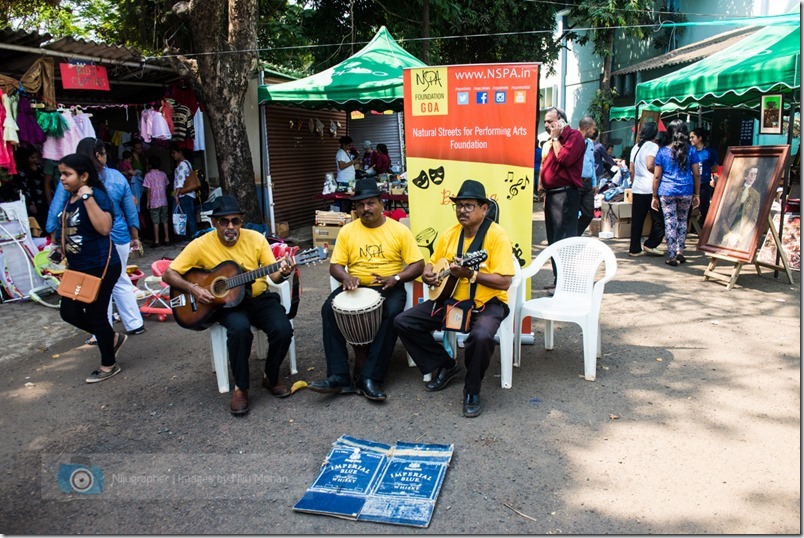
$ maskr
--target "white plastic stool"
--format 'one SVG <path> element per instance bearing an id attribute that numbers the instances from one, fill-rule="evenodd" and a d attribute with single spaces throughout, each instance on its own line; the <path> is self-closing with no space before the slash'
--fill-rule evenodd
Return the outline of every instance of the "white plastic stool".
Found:
<path id="1" fill-rule="evenodd" d="M 230 391 L 229 378 L 229 360 L 227 344 L 227 329 L 221 325 L 216 323 L 210 327 L 213 366 L 215 370 L 220 394 Z M 282 304 L 285 308 L 286 312 L 290 312 L 291 300 L 290 279 L 279 284 L 274 284 L 269 278 L 269 290 L 278 293 Z M 264 359 L 268 350 L 268 343 L 266 334 L 252 325 L 251 329 L 255 336 L 257 352 L 260 359 Z M 291 375 L 297 374 L 295 339 L 294 334 L 288 353 L 290 361 L 290 371 Z M 293 320 L 290 320 L 291 325 L 293 328 Z"/>

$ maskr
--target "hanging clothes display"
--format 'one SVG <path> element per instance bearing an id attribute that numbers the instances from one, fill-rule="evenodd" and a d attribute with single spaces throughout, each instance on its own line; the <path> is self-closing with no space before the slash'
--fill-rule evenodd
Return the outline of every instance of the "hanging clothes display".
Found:
<path id="1" fill-rule="evenodd" d="M 196 111 L 193 120 L 195 134 L 193 150 L 196 151 L 205 151 L 205 136 L 203 114 L 200 106 Z"/>
<path id="2" fill-rule="evenodd" d="M 81 138 L 88 138 L 86 137 L 96 138 L 96 133 L 94 128 L 90 120 L 89 115 L 79 112 L 72 117 L 73 120 L 79 133 L 81 133 Z"/>
<path id="3" fill-rule="evenodd" d="M 3 134 L 3 141 L 15 145 L 19 145 L 18 128 L 12 108 L 11 100 L 8 94 L 4 93 L 2 95 L 2 103 L 5 114 L 5 118 L 3 122 L 4 133 Z"/>
<path id="4" fill-rule="evenodd" d="M 13 175 L 17 173 L 13 147 L 11 143 L 4 140 L 5 130 L 6 111 L 5 107 L 0 107 L 0 167 L 7 169 L 9 173 Z M 6 94 L 0 90 L 0 96 L 5 98 Z"/>
<path id="5" fill-rule="evenodd" d="M 193 148 L 192 141 L 195 136 L 195 132 L 193 122 L 193 117 L 192 113 L 188 107 L 182 104 L 177 104 L 173 110 L 173 118 L 175 131 L 174 138 L 178 141 L 189 141 L 190 145 L 184 144 L 179 144 L 183 147 Z"/>
<path id="6" fill-rule="evenodd" d="M 73 120 L 72 113 L 68 110 L 62 110 L 59 113 L 67 125 L 67 129 L 62 137 L 56 137 L 49 134 L 43 146 L 42 153 L 42 158 L 58 161 L 64 156 L 75 152 L 78 144 L 82 137 L 81 133 Z"/>
<path id="7" fill-rule="evenodd" d="M 28 98 L 24 96 L 20 96 L 18 105 L 17 124 L 19 129 L 18 134 L 20 142 L 32 145 L 40 145 L 44 143 L 46 139 L 46 135 L 38 124 Z"/>
<path id="8" fill-rule="evenodd" d="M 144 142 L 150 143 L 152 139 L 170 140 L 172 135 L 166 121 L 161 113 L 151 108 L 147 108 L 142 113 L 140 121 L 140 134 Z"/>
<path id="9" fill-rule="evenodd" d="M 160 111 L 163 115 L 170 131 L 173 134 L 175 134 L 175 127 L 173 121 L 173 106 L 170 99 L 162 99 L 162 105 Z"/>

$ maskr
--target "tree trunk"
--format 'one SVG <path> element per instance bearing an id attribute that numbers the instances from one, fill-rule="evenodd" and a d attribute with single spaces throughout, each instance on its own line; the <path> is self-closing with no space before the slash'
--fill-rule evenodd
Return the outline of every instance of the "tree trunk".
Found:
<path id="1" fill-rule="evenodd" d="M 611 97 L 611 83 L 612 61 L 614 49 L 614 30 L 607 30 L 607 54 L 603 55 L 603 78 L 601 84 L 601 88 L 605 100 L 608 101 Z M 604 144 L 608 141 L 609 125 L 610 127 L 609 117 L 610 105 L 605 105 L 602 111 L 601 124 L 598 130 L 602 133 L 600 142 Z"/>
<path id="2" fill-rule="evenodd" d="M 223 193 L 237 196 L 247 222 L 263 222 L 257 201 L 256 181 L 244 118 L 244 104 L 249 81 L 256 68 L 256 34 L 257 0 L 191 0 L 174 5 L 174 12 L 182 18 L 190 28 L 193 50 L 201 55 L 175 58 L 173 63 L 187 79 L 203 105 L 215 144 L 219 176 Z"/>
<path id="3" fill-rule="evenodd" d="M 430 38 L 430 5 L 429 0 L 423 0 L 422 21 L 422 36 L 424 39 L 422 43 L 422 60 L 426 65 L 430 63 L 429 57 L 430 43 L 429 36 Z"/>

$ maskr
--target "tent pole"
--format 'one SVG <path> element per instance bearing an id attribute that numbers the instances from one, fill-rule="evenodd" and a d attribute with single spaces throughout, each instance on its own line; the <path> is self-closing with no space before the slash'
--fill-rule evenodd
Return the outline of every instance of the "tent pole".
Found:
<path id="1" fill-rule="evenodd" d="M 267 111 L 267 105 L 258 104 L 259 115 L 261 168 L 260 179 L 261 194 L 260 198 L 263 206 L 263 219 L 265 222 L 267 216 L 271 234 L 277 235 L 274 212 L 273 191 L 273 186 L 270 173 L 270 164 L 268 148 L 266 115 Z M 260 80 L 264 81 L 264 71 L 260 69 Z"/>
<path id="2" fill-rule="evenodd" d="M 777 267 L 783 254 L 781 251 L 781 239 L 783 236 L 785 210 L 789 187 L 793 160 L 792 154 L 788 161 L 783 179 L 783 189 L 780 201 L 780 219 L 778 232 L 780 240 L 780 249 L 777 249 L 776 258 L 775 260 Z M 796 89 L 795 82 L 798 75 L 798 70 L 800 54 L 796 58 L 792 92 L 791 93 L 791 103 L 789 111 L 787 144 L 792 148 L 793 130 L 796 111 L 800 108 L 800 84 L 798 88 L 799 100 L 796 99 Z M 779 269 L 774 269 L 774 277 L 778 279 L 779 273 Z M 801 153 L 801 144 L 799 150 Z"/>

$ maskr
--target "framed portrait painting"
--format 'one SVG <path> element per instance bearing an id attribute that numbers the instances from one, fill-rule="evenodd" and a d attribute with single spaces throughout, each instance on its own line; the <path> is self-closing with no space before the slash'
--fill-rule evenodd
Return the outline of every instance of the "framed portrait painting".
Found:
<path id="1" fill-rule="evenodd" d="M 725 256 L 746 263 L 753 263 L 760 242 L 768 228 L 768 217 L 775 193 L 789 156 L 790 147 L 786 145 L 754 146 L 730 147 L 727 152 L 698 244 L 699 250 Z"/>
<path id="2" fill-rule="evenodd" d="M 762 96 L 761 103 L 760 134 L 782 134 L 783 130 L 782 116 L 783 110 L 783 97 L 780 93 L 779 94 Z"/>

